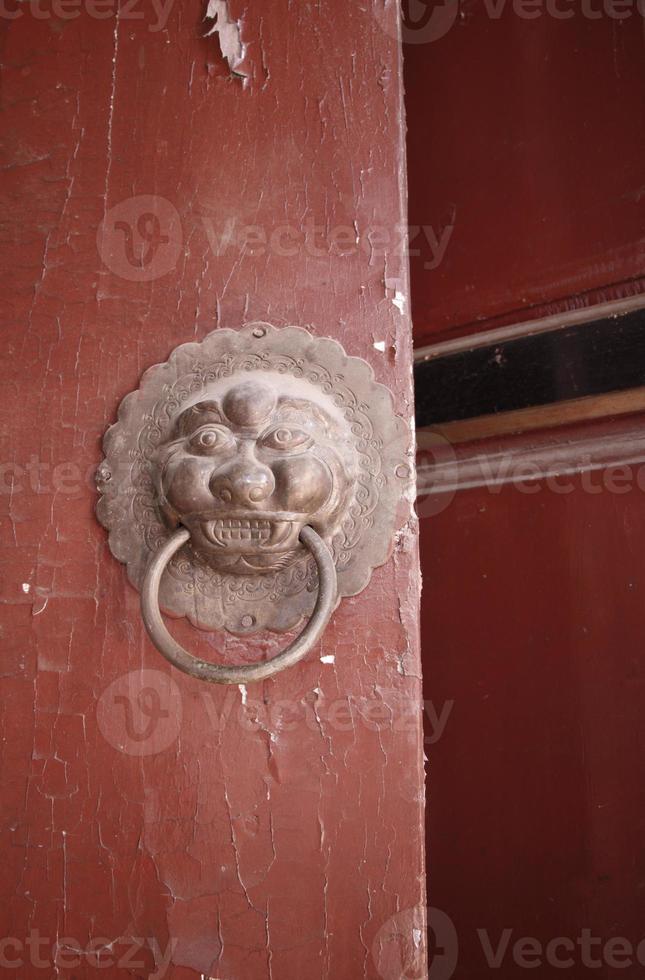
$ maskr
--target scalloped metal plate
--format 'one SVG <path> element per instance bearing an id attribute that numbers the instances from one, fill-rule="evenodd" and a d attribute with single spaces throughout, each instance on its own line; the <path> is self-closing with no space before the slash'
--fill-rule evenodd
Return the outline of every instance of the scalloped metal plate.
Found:
<path id="1" fill-rule="evenodd" d="M 334 403 L 347 420 L 354 438 L 358 463 L 356 491 L 342 522 L 327 541 L 336 563 L 339 598 L 359 594 L 369 582 L 373 569 L 389 560 L 395 531 L 408 519 L 414 497 L 411 434 L 407 423 L 395 414 L 391 392 L 375 381 L 371 366 L 361 358 L 349 356 L 336 340 L 315 337 L 299 326 L 278 328 L 263 322 L 253 322 L 237 330 L 216 330 L 199 342 L 176 347 L 166 362 L 146 370 L 139 388 L 125 397 L 119 408 L 118 420 L 104 435 L 104 459 L 97 472 L 98 518 L 108 531 L 111 553 L 126 565 L 131 583 L 139 590 L 148 561 L 171 533 L 157 506 L 153 472 L 156 449 L 169 436 L 176 414 L 219 378 L 248 377 L 250 372 L 277 372 L 306 380 Z M 280 632 L 291 630 L 312 613 L 317 587 L 315 564 L 306 554 L 289 567 L 270 574 L 250 575 L 221 574 L 199 561 L 187 545 L 172 562 L 161 585 L 160 607 L 171 616 L 186 616 L 194 625 L 206 629 L 222 628 L 239 635 L 265 629 Z"/>

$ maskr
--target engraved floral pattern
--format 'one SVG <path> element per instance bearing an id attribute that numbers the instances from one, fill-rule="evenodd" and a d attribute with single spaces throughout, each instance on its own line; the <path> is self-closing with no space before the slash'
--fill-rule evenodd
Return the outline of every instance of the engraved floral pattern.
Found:
<path id="1" fill-rule="evenodd" d="M 104 471 L 111 474 L 107 480 L 98 475 L 101 500 L 98 509 L 99 518 L 110 531 L 110 545 L 117 558 L 127 563 L 133 583 L 138 586 L 148 559 L 170 535 L 157 506 L 153 458 L 170 431 L 178 411 L 216 381 L 239 374 L 269 371 L 304 379 L 328 396 L 342 413 L 351 432 L 358 463 L 356 487 L 338 532 L 328 541 L 337 567 L 340 594 L 354 594 L 367 584 L 372 567 L 386 560 L 393 526 L 397 505 L 406 494 L 405 480 L 397 476 L 410 451 L 408 426 L 393 413 L 390 393 L 374 381 L 370 366 L 359 358 L 348 357 L 336 341 L 314 338 L 299 327 L 275 328 L 263 323 L 260 337 L 255 323 L 239 331 L 223 330 L 210 334 L 201 344 L 189 344 L 175 349 L 168 362 L 147 370 L 136 398 L 126 396 L 119 412 L 119 421 L 106 433 Z M 315 563 L 306 555 L 291 566 L 266 575 L 223 575 L 199 560 L 187 546 L 172 562 L 162 590 L 162 605 L 169 611 L 187 617 L 202 626 L 224 626 L 238 633 L 242 615 L 247 622 L 251 611 L 255 628 L 288 629 L 311 611 L 317 587 Z"/>

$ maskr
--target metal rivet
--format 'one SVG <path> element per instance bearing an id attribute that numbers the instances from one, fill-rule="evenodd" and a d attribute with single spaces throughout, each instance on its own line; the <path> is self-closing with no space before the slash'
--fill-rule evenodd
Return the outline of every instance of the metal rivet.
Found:
<path id="1" fill-rule="evenodd" d="M 253 337 L 260 339 L 266 335 L 266 329 L 261 327 L 256 327 L 252 333 Z"/>

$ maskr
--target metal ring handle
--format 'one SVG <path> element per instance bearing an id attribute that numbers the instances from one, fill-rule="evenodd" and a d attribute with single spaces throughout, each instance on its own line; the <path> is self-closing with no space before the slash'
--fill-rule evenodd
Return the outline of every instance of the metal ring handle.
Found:
<path id="1" fill-rule="evenodd" d="M 184 528 L 177 530 L 154 556 L 147 569 L 141 593 L 141 606 L 143 621 L 150 638 L 161 654 L 174 666 L 185 673 L 204 681 L 221 684 L 243 684 L 266 679 L 301 660 L 320 637 L 328 623 L 336 604 L 337 596 L 337 580 L 335 566 L 329 549 L 314 529 L 306 525 L 300 532 L 300 540 L 309 549 L 317 564 L 319 579 L 319 591 L 312 616 L 299 636 L 283 651 L 268 661 L 257 664 L 237 666 L 216 665 L 189 654 L 169 633 L 162 618 L 158 601 L 160 580 L 167 565 L 176 552 L 190 539 L 190 532 Z"/>

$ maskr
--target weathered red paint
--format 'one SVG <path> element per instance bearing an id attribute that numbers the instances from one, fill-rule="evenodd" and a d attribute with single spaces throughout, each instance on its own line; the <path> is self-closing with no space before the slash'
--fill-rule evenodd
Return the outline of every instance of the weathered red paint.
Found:
<path id="1" fill-rule="evenodd" d="M 393 388 L 399 413 L 412 416 L 406 261 L 398 245 L 379 250 L 374 229 L 401 225 L 405 189 L 396 4 L 230 3 L 246 49 L 233 77 L 215 36 L 204 38 L 201 3 L 175 3 L 161 26 L 147 8 L 121 4 L 121 16 L 101 20 L 84 10 L 73 20 L 20 3 L 2 26 L 2 95 L 6 134 L 2 160 L 8 217 L 2 245 L 9 274 L 3 293 L 6 318 L 3 449 L 3 790 L 2 936 L 17 941 L 2 949 L 21 978 L 43 976 L 59 943 L 58 976 L 93 978 L 98 947 L 104 976 L 153 976 L 156 956 L 172 978 L 398 978 L 407 961 L 422 971 L 424 887 L 416 543 L 412 524 L 398 536 L 393 558 L 374 574 L 367 592 L 343 602 L 320 646 L 302 665 L 248 691 L 209 688 L 169 669 L 145 638 L 137 599 L 95 518 L 92 471 L 101 456 L 100 439 L 124 394 L 137 387 L 141 373 L 182 342 L 253 319 L 302 324 L 370 361 L 378 379 Z M 236 657 L 240 644 L 177 622 L 171 627 L 182 643 Z M 270 638 L 254 647 L 262 655 L 286 641 Z"/>

